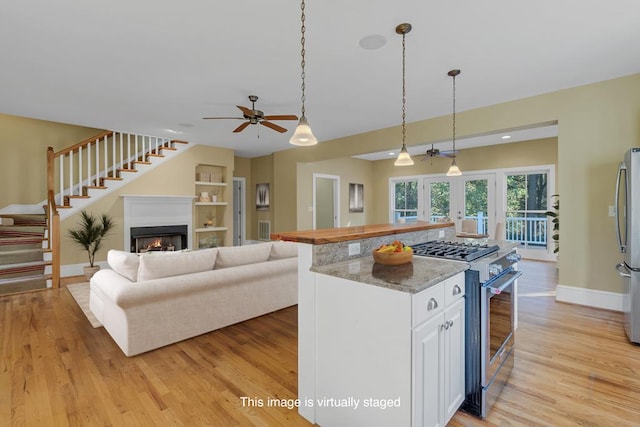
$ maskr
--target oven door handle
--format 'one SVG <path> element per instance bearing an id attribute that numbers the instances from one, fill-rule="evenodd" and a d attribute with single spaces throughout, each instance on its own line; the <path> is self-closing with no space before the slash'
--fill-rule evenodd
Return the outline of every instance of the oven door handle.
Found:
<path id="1" fill-rule="evenodd" d="M 491 294 L 494 295 L 500 294 L 503 291 L 509 286 L 518 278 L 524 274 L 520 271 L 509 271 L 502 277 L 497 280 L 495 286 L 491 285 L 487 287 Z"/>

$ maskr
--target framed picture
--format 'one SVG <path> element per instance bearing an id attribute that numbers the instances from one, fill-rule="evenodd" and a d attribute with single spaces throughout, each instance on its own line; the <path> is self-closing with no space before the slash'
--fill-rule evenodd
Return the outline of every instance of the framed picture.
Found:
<path id="1" fill-rule="evenodd" d="M 259 211 L 268 211 L 270 203 L 269 200 L 269 183 L 262 183 L 256 185 L 256 209 Z"/>
<path id="2" fill-rule="evenodd" d="M 364 208 L 363 197 L 363 184 L 351 183 L 349 185 L 349 212 L 363 212 Z"/>

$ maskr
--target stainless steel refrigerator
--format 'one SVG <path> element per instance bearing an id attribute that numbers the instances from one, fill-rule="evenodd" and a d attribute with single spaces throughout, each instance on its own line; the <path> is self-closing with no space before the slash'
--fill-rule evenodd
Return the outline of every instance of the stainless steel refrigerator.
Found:
<path id="1" fill-rule="evenodd" d="M 615 266 L 624 283 L 624 300 L 625 330 L 631 342 L 640 343 L 640 148 L 632 148 L 625 153 L 624 160 L 619 164 L 616 186 L 616 231 L 620 250 L 624 256 L 624 260 Z"/>

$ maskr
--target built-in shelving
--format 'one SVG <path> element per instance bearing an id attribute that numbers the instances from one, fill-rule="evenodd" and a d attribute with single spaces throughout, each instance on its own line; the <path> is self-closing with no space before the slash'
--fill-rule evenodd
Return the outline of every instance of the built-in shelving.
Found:
<path id="1" fill-rule="evenodd" d="M 224 246 L 228 228 L 227 224 L 225 224 L 225 210 L 228 205 L 226 198 L 226 189 L 228 185 L 224 180 L 225 179 L 226 167 L 217 165 L 200 164 L 196 166 L 194 183 L 195 191 L 195 226 L 194 230 L 195 238 L 195 248 L 199 249 L 220 246 Z"/>

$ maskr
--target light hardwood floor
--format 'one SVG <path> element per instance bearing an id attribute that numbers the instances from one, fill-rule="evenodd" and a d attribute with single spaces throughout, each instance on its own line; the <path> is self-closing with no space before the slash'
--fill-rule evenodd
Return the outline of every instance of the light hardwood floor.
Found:
<path id="1" fill-rule="evenodd" d="M 297 386 L 297 308 L 293 307 L 135 357 L 126 358 L 102 328 L 93 329 L 67 291 L 63 289 L 0 297 L 0 425 L 59 426 L 122 425 L 309 426 L 293 409 L 243 406 L 240 397 L 295 399 Z M 564 426 L 640 426 L 640 347 L 629 344 L 624 334 L 621 313 L 556 303 L 552 294 L 557 278 L 554 264 L 527 261 L 520 264 L 525 274 L 520 281 L 520 327 L 518 331 L 515 367 L 509 382 L 487 419 L 483 422 L 459 411 L 449 426 Z M 76 278 L 64 282 L 84 281 Z"/>

